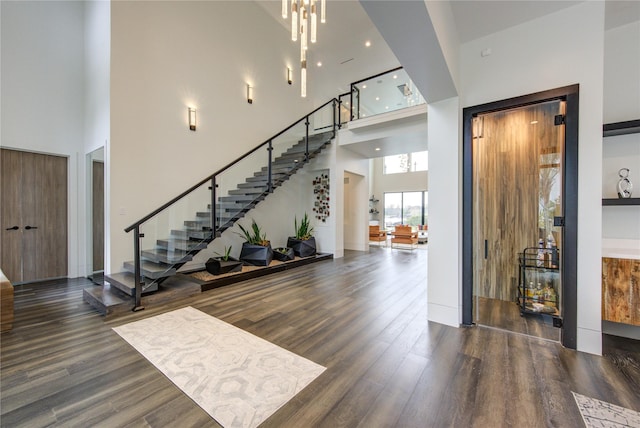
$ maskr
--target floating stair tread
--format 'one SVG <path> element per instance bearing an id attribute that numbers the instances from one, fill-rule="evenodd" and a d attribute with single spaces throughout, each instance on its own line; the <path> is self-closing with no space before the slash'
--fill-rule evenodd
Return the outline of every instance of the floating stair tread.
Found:
<path id="1" fill-rule="evenodd" d="M 132 298 L 118 289 L 107 283 L 102 286 L 95 286 L 83 289 L 83 300 L 89 304 L 101 314 L 106 317 L 115 313 L 122 313 L 130 311 L 133 305 Z"/>
<path id="2" fill-rule="evenodd" d="M 176 271 L 173 267 L 169 267 L 166 265 L 162 265 L 146 260 L 140 262 L 141 274 L 145 277 L 155 279 L 172 276 L 175 275 Z M 135 273 L 135 261 L 128 261 L 124 262 L 123 266 L 126 271 L 131 273 Z"/>
<path id="3" fill-rule="evenodd" d="M 188 238 L 203 239 L 207 239 L 211 238 L 211 230 L 191 229 L 187 229 L 185 230 L 171 230 L 170 235 L 173 237 L 178 237 L 184 239 Z"/>
<path id="4" fill-rule="evenodd" d="M 156 241 L 158 247 L 167 250 L 173 251 L 177 250 L 188 251 L 198 250 L 206 248 L 207 242 L 195 240 L 173 239 L 162 239 Z"/>
<path id="5" fill-rule="evenodd" d="M 172 264 L 181 263 L 187 262 L 192 260 L 192 256 L 188 252 L 182 251 L 168 251 L 164 249 L 158 249 L 151 250 L 145 250 L 141 252 L 141 256 L 146 259 L 158 263 Z"/>
<path id="6" fill-rule="evenodd" d="M 135 275 L 129 272 L 120 272 L 113 274 L 105 275 L 105 279 L 111 286 L 116 288 L 130 296 L 135 296 Z M 151 283 L 151 280 L 145 280 L 147 288 L 143 290 L 143 294 L 152 292 L 157 291 L 158 287 L 158 283 Z"/>

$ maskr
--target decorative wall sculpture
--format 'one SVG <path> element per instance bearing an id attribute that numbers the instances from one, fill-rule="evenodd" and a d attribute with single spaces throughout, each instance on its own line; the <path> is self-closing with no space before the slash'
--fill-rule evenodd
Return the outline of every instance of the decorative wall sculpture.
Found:
<path id="1" fill-rule="evenodd" d="M 316 218 L 324 223 L 330 215 L 330 200 L 329 193 L 330 187 L 328 170 L 327 172 L 315 177 L 313 181 L 315 200 L 313 209 Z"/>

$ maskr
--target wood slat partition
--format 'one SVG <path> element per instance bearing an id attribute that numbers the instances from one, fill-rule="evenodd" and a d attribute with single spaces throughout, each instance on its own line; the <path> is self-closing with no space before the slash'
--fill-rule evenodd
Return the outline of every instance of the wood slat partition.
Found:
<path id="1" fill-rule="evenodd" d="M 518 275 L 517 254 L 527 247 L 536 246 L 539 238 L 544 237 L 551 232 L 548 221 L 539 221 L 540 205 L 548 205 L 550 190 L 561 175 L 557 163 L 553 159 L 561 159 L 564 136 L 562 127 L 554 126 L 554 116 L 560 113 L 561 103 L 556 101 L 528 107 L 497 112 L 478 117 L 473 147 L 474 182 L 473 195 L 474 223 L 474 286 L 476 295 L 500 300 L 515 301 L 517 296 Z M 560 248 L 560 236 L 554 234 L 557 243 Z M 559 205 L 555 211 L 561 212 Z"/>

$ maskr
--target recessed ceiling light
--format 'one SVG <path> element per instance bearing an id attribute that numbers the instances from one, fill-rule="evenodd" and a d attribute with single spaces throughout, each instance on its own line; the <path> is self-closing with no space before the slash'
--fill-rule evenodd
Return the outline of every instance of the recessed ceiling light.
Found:
<path id="1" fill-rule="evenodd" d="M 366 41 L 365 44 L 366 47 L 370 47 L 371 46 L 371 42 L 370 41 Z"/>
<path id="2" fill-rule="evenodd" d="M 382 150 L 378 147 L 374 149 L 376 150 L 374 151 L 378 151 Z"/>
<path id="3" fill-rule="evenodd" d="M 390 106 L 385 106 L 385 110 L 386 108 L 388 111 L 389 107 Z"/>
<path id="4" fill-rule="evenodd" d="M 362 86 L 363 89 L 366 89 L 367 87 L 366 83 L 365 85 Z"/>
<path id="5" fill-rule="evenodd" d="M 393 79 L 397 79 L 398 76 L 397 75 L 393 75 Z"/>
<path id="6" fill-rule="evenodd" d="M 381 98 L 377 97 L 375 99 L 376 101 L 380 101 L 378 100 Z"/>
<path id="7" fill-rule="evenodd" d="M 321 67 L 322 66 L 322 62 L 318 61 L 317 63 L 317 67 Z"/>
<path id="8" fill-rule="evenodd" d="M 344 104 L 349 105 L 349 102 L 348 101 Z"/>

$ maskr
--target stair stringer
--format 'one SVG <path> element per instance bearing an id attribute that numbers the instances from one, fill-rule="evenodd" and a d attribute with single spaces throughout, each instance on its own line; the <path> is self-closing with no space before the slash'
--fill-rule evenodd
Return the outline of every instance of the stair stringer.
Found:
<path id="1" fill-rule="evenodd" d="M 306 168 L 335 138 L 335 134 L 325 140 L 320 147 L 310 152 L 310 159 L 301 161 L 290 171 L 285 176 L 273 181 L 274 187 L 271 192 L 267 190 L 257 196 L 249 203 L 253 208 L 248 209 L 244 212 L 238 214 L 222 225 L 218 227 L 219 236 L 208 237 L 200 241 L 203 245 L 198 245 L 193 250 L 185 251 L 183 260 L 177 263 L 157 263 L 166 268 L 166 275 L 160 275 L 155 278 L 144 278 L 143 293 L 158 291 L 158 285 L 177 272 L 183 273 L 189 271 L 203 268 L 204 264 L 208 258 L 223 253 L 225 245 L 232 245 L 232 257 L 239 257 L 243 239 L 236 234 L 237 228 L 232 228 L 238 220 L 245 217 L 247 213 L 255 210 L 260 203 L 271 198 L 271 195 Z M 135 291 L 135 282 L 132 274 L 124 280 L 115 274 L 111 284 L 128 294 L 133 295 Z M 150 255 L 142 258 L 141 263 L 156 263 Z M 300 146 L 300 141 L 288 149 L 290 150 Z M 289 235 L 293 233 L 293 220 L 292 218 L 290 229 Z M 285 243 L 271 246 L 283 246 L 287 243 L 284 237 Z M 150 250 L 143 250 L 143 254 L 149 254 Z M 279 156 L 287 156 L 287 150 Z M 132 265 L 132 262 L 125 262 L 125 265 Z M 216 240 L 219 244 L 212 245 Z M 280 208 L 288 205 L 284 203 Z M 238 184 L 239 186 L 248 182 Z M 224 236 L 224 240 L 220 239 Z"/>

